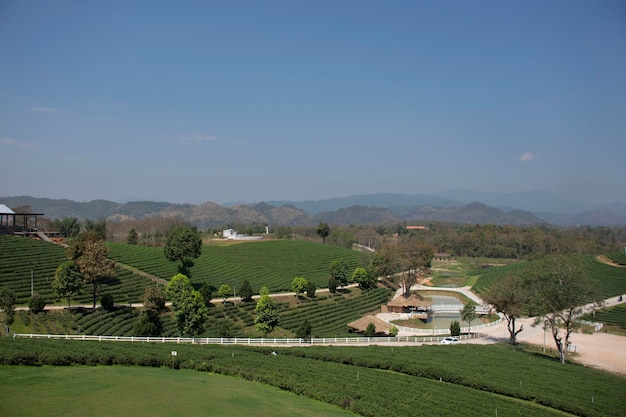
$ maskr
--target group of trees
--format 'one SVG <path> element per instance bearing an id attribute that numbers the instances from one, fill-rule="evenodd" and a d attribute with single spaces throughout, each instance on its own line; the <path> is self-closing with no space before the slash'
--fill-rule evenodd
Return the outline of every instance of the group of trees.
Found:
<path id="1" fill-rule="evenodd" d="M 207 307 L 201 293 L 194 289 L 189 279 L 186 275 L 180 273 L 171 278 L 166 288 L 166 295 L 172 302 L 172 308 L 176 318 L 177 328 L 181 335 L 189 335 L 193 336 L 198 334 L 202 331 L 204 323 L 207 317 L 208 311 Z"/>
<path id="2" fill-rule="evenodd" d="M 59 297 L 68 299 L 68 305 L 71 305 L 71 298 L 81 293 L 84 284 L 92 284 L 92 291 L 93 309 L 95 310 L 99 288 L 102 280 L 115 274 L 115 263 L 108 258 L 109 250 L 105 243 L 101 233 L 93 229 L 78 235 L 68 249 L 69 260 L 59 265 L 56 270 L 52 286 Z"/>
<path id="3" fill-rule="evenodd" d="M 330 236 L 330 243 L 362 241 L 365 246 L 378 248 L 367 268 L 359 267 L 350 273 L 348 265 L 340 258 L 329 265 L 329 290 L 333 292 L 353 281 L 364 289 L 376 287 L 377 277 L 383 276 L 396 280 L 407 296 L 411 288 L 430 266 L 435 250 L 458 255 L 528 259 L 541 258 L 553 254 L 598 252 L 624 242 L 626 237 L 621 229 L 598 228 L 554 229 L 543 227 L 524 227 L 485 225 L 459 226 L 435 223 L 424 230 L 409 232 L 401 224 L 391 228 L 352 226 L 331 229 L 327 223 L 320 223 L 313 231 L 325 243 Z M 580 306 L 596 299 L 593 286 L 580 264 L 560 256 L 548 256 L 520 274 L 497 280 L 484 296 L 485 300 L 505 316 L 511 343 L 515 344 L 523 326 L 518 327 L 516 321 L 526 315 L 539 315 L 556 342 L 560 358 L 564 362 L 570 336 L 578 325 L 576 318 L 581 313 Z M 190 268 L 203 249 L 201 235 L 195 227 L 160 220 L 137 223 L 126 235 L 129 243 L 138 244 L 148 236 L 163 236 L 165 258 L 173 262 L 179 262 L 179 274 L 174 276 L 164 292 L 157 288 L 148 288 L 144 296 L 144 309 L 137 324 L 138 334 L 156 335 L 161 332 L 160 314 L 165 308 L 165 297 L 171 298 L 180 334 L 196 335 L 200 332 L 207 315 L 213 289 L 206 284 L 196 292 L 189 281 Z M 51 223 L 72 241 L 68 251 L 68 260 L 57 267 L 52 285 L 58 296 L 67 298 L 70 307 L 72 298 L 81 293 L 84 285 L 91 285 L 94 311 L 101 281 L 115 274 L 115 263 L 108 258 L 109 251 L 104 242 L 107 236 L 107 223 L 88 221 L 81 223 L 76 218 L 67 218 Z M 278 325 L 276 306 L 265 287 L 260 290 L 255 326 L 266 336 Z M 0 305 L 7 328 L 13 323 L 15 295 L 9 290 L 1 290 Z M 306 291 L 309 297 L 315 296 L 316 286 L 302 277 L 295 277 L 291 289 L 299 296 Z M 251 301 L 254 291 L 246 279 L 238 289 L 242 301 Z M 462 320 L 470 324 L 475 315 L 475 305 L 468 303 L 463 308 Z M 217 292 L 225 301 L 234 292 L 229 284 L 223 284 Z M 33 312 L 46 304 L 45 300 L 33 299 Z M 303 324 L 302 334 L 310 334 L 310 325 Z M 285 233 L 299 232 L 290 228 Z"/>
<path id="4" fill-rule="evenodd" d="M 412 236 L 409 236 L 393 244 L 387 244 L 374 254 L 370 264 L 371 274 L 377 277 L 383 276 L 397 281 L 405 296 L 409 295 L 411 288 L 418 280 L 422 276 L 426 273 L 431 266 L 434 252 L 433 247 Z"/>
<path id="5" fill-rule="evenodd" d="M 361 289 L 368 289 L 376 287 L 377 277 L 372 269 L 367 269 L 362 267 L 358 267 L 350 274 L 348 264 L 342 259 L 337 259 L 339 260 L 332 261 L 329 267 L 329 278 L 328 287 L 330 292 L 335 293 L 338 287 L 344 288 L 350 282 L 357 283 Z"/>
<path id="6" fill-rule="evenodd" d="M 542 318 L 536 324 L 543 324 L 545 329 L 550 331 L 556 345 L 561 363 L 565 363 L 570 337 L 582 324 L 576 318 L 583 314 L 585 305 L 592 303 L 591 310 L 599 305 L 600 296 L 597 290 L 598 286 L 588 274 L 579 260 L 575 258 L 559 256 L 552 256 L 532 263 L 523 273 L 508 276 L 495 282 L 490 288 L 483 298 L 505 317 L 511 345 L 517 343 L 517 335 L 523 331 L 523 326 L 516 327 L 516 320 L 524 316 L 538 316 Z"/>

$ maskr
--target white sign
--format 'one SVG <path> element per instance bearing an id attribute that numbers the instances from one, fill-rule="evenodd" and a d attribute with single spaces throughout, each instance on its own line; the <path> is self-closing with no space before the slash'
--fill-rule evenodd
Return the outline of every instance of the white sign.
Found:
<path id="1" fill-rule="evenodd" d="M 171 351 L 171 355 L 173 356 L 177 356 L 177 351 Z"/>

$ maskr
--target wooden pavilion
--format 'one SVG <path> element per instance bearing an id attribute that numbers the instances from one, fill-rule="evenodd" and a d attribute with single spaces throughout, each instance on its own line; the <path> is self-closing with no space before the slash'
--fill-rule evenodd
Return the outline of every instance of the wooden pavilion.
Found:
<path id="1" fill-rule="evenodd" d="M 416 317 L 427 321 L 431 316 L 432 312 L 431 307 L 433 302 L 428 300 L 416 293 L 412 293 L 409 297 L 399 296 L 387 303 L 386 307 L 388 312 L 393 313 L 409 313 Z"/>
<path id="2" fill-rule="evenodd" d="M 388 334 L 391 328 L 390 324 L 372 315 L 368 315 L 363 317 L 348 324 L 349 327 L 354 331 L 363 333 L 372 322 L 376 328 L 375 332 L 379 334 L 381 333 Z"/>

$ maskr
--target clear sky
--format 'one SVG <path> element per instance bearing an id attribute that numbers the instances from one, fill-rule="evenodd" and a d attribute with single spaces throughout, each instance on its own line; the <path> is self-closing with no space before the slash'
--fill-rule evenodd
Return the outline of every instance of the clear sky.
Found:
<path id="1" fill-rule="evenodd" d="M 187 203 L 277 200 L 310 200 L 383 192 L 414 194 L 460 189 L 490 192 L 550 190 L 560 198 L 589 203 L 626 202 L 626 1 L 612 1 L 317 1 L 59 1 L 1 0 L 0 5 L 0 196 L 27 195 L 88 201 L 96 198 L 123 201 L 140 199 Z"/>

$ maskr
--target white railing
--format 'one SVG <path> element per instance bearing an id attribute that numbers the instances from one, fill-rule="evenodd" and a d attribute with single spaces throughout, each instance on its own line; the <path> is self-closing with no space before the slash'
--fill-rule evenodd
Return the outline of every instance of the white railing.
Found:
<path id="1" fill-rule="evenodd" d="M 418 343 L 439 342 L 444 337 L 438 337 L 439 334 L 449 334 L 449 330 L 436 329 L 439 332 L 428 336 L 373 337 L 313 338 L 309 339 L 291 338 L 200 338 L 178 337 L 151 337 L 87 335 L 63 335 L 41 334 L 13 334 L 17 338 L 59 339 L 91 341 L 110 341 L 156 343 L 167 343 L 208 344 L 270 346 L 325 345 L 349 345 L 391 343 Z M 460 336 L 461 340 L 483 337 L 478 332 L 473 334 Z"/>
<path id="2" fill-rule="evenodd" d="M 447 312 L 448 313 L 460 313 L 463 308 L 463 305 L 455 304 L 434 304 L 430 306 L 430 311 L 437 313 Z M 491 311 L 491 307 L 488 305 L 476 305 L 475 310 L 476 314 L 489 314 Z"/>

